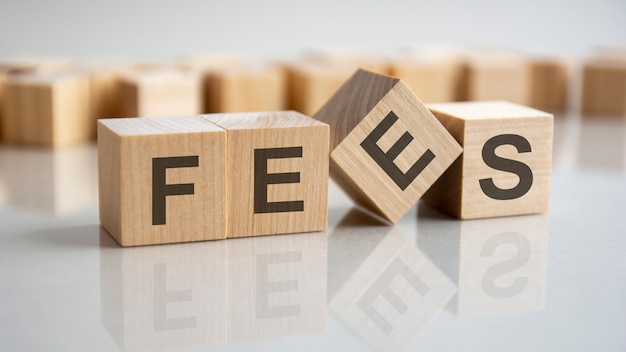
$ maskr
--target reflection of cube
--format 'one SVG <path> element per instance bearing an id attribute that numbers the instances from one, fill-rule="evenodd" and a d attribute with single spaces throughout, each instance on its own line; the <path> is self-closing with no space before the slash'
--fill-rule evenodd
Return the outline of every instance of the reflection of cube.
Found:
<path id="1" fill-rule="evenodd" d="M 6 83 L 3 100 L 3 128 L 4 140 L 10 143 L 35 145 L 55 147 L 90 140 L 93 122 L 90 117 L 90 93 L 89 80 L 86 75 L 61 74 L 57 75 L 26 74 L 13 77 Z"/>
<path id="2" fill-rule="evenodd" d="M 0 165 L 11 165 L 2 169 L 6 189 L 5 194 L 6 200 L 11 206 L 58 215 L 67 215 L 82 209 L 97 202 L 97 176 L 96 149 L 91 145 L 79 145 L 60 148 L 53 150 L 37 148 L 5 148 L 0 155 Z"/>
<path id="3" fill-rule="evenodd" d="M 530 311 L 544 309 L 545 299 L 547 268 L 548 218 L 542 215 L 488 219 L 460 222 L 442 218 L 426 207 L 420 207 L 418 212 L 419 222 L 417 243 L 419 248 L 449 276 L 458 286 L 458 295 L 451 307 L 459 317 L 468 317 Z"/>
<path id="4" fill-rule="evenodd" d="M 541 213 L 548 210 L 550 189 L 553 123 L 553 116 L 545 112 L 506 102 L 464 102 L 466 103 L 428 104 L 430 109 L 463 147 L 464 151 L 462 155 L 435 184 L 428 192 L 424 198 L 429 204 L 462 219 Z"/>
<path id="5" fill-rule="evenodd" d="M 220 239 L 226 237 L 226 131 L 208 122 L 201 115 L 193 117 L 112 119 L 100 120 L 98 124 L 98 135 L 100 219 L 102 225 L 124 246 Z"/>
<path id="6" fill-rule="evenodd" d="M 582 108 L 583 112 L 588 113 L 615 115 L 626 115 L 626 54 L 622 57 L 600 57 L 588 60 L 584 65 L 583 72 L 583 85 Z"/>
<path id="7" fill-rule="evenodd" d="M 325 329 L 326 315 L 326 233 L 319 233 L 234 239 L 227 242 L 228 252 L 228 320 L 227 339 L 228 343 L 300 334 L 322 333 Z"/>
<path id="8" fill-rule="evenodd" d="M 415 338 L 442 309 L 452 297 L 456 290 L 454 284 L 422 253 L 395 228 L 372 224 L 372 220 L 358 211 L 352 210 L 329 236 L 329 309 L 334 314 L 370 346 L 377 350 L 390 351 L 401 351 L 406 349 Z M 359 243 L 358 248 L 354 246 L 355 241 Z"/>
<path id="9" fill-rule="evenodd" d="M 281 112 L 223 114 L 213 114 L 205 115 L 205 119 L 227 130 L 228 147 L 226 160 L 228 160 L 228 237 L 239 237 L 317 231 L 325 230 L 327 226 L 328 210 L 328 153 L 329 129 L 328 125 L 293 111 Z"/>
<path id="10" fill-rule="evenodd" d="M 205 112 L 243 112 L 284 110 L 286 108 L 285 89 L 286 84 L 283 71 L 275 67 L 267 67 L 263 68 L 227 69 L 207 73 L 205 80 Z"/>
<path id="11" fill-rule="evenodd" d="M 164 70 L 162 71 L 148 71 L 125 75 L 120 80 L 121 104 L 121 117 L 174 116 L 181 116 L 197 114 L 202 112 L 201 79 L 198 74 L 173 70 Z"/>
<path id="12" fill-rule="evenodd" d="M 395 223 L 402 217 L 460 154 L 462 150 L 455 140 L 402 81 L 398 79 L 360 70 L 351 77 L 314 117 L 331 125 L 331 176 L 350 196 L 353 200 Z"/>
<path id="13" fill-rule="evenodd" d="M 217 241 L 169 246 L 153 246 L 130 248 L 120 248 L 102 228 L 100 236 L 100 277 L 102 322 L 122 351 L 180 350 L 185 347 L 213 345 L 223 345 L 226 341 L 226 242 Z"/>

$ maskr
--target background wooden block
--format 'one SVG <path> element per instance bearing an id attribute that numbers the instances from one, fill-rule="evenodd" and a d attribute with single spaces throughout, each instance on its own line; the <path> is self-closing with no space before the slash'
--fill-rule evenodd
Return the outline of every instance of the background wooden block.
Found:
<path id="1" fill-rule="evenodd" d="M 461 153 L 461 148 L 445 129 L 401 80 L 359 69 L 339 90 L 314 117 L 331 125 L 331 176 L 354 201 L 379 214 L 394 223 L 398 221 Z"/>
<path id="2" fill-rule="evenodd" d="M 530 97 L 529 105 L 535 108 L 551 111 L 563 111 L 567 108 L 568 100 L 568 90 L 570 79 L 571 64 L 565 59 L 552 57 L 532 57 L 530 60 Z"/>
<path id="3" fill-rule="evenodd" d="M 98 149 L 100 222 L 119 243 L 124 246 L 195 241 L 226 238 L 226 132 L 198 115 L 193 117 L 110 119 L 98 121 Z"/>
<path id="4" fill-rule="evenodd" d="M 463 154 L 444 174 L 426 194 L 424 200 L 429 204 L 462 219 L 466 219 L 539 213 L 547 211 L 549 206 L 553 129 L 553 116 L 548 113 L 507 102 L 472 102 L 429 104 L 428 107 L 463 147 Z"/>
<path id="5" fill-rule="evenodd" d="M 385 74 L 389 74 L 390 65 L 388 60 L 378 54 L 362 50 L 345 48 L 340 49 L 336 48 L 319 48 L 306 50 L 301 56 L 300 61 L 327 66 L 345 67 L 354 71 L 360 68 L 377 73 Z"/>
<path id="6" fill-rule="evenodd" d="M 583 113 L 594 114 L 601 114 L 621 116 L 626 116 L 626 55 L 622 56 L 617 55 L 611 56 L 600 56 L 589 59 L 583 64 L 583 80 L 582 109 Z"/>
<path id="7" fill-rule="evenodd" d="M 3 106 L 3 131 L 6 142 L 16 144 L 25 144 L 55 147 L 89 140 L 92 123 L 90 119 L 90 89 L 88 76 L 79 74 L 52 74 L 48 75 L 40 74 L 25 74 L 11 77 L 5 87 L 5 100 Z"/>
<path id="8" fill-rule="evenodd" d="M 541 310 L 545 307 L 546 295 L 548 237 L 548 216 L 544 215 L 521 216 L 486 219 L 471 221 L 452 221 L 444 215 L 424 205 L 419 205 L 418 210 L 417 247 L 459 287 L 455 298 L 447 307 L 458 316 L 464 318 L 500 314 L 508 314 Z"/>
<path id="9" fill-rule="evenodd" d="M 122 93 L 120 80 L 122 76 L 132 73 L 136 68 L 131 64 L 103 64 L 95 67 L 91 67 L 85 68 L 85 72 L 89 75 L 91 96 L 91 113 L 93 124 L 93 135 L 96 136 L 96 131 L 97 119 L 106 118 L 124 117 L 124 113 L 122 109 Z"/>
<path id="10" fill-rule="evenodd" d="M 528 105 L 530 101 L 530 88 L 531 80 L 529 60 L 520 54 L 496 51 L 498 52 L 481 52 L 467 56 L 467 100 L 475 101 L 488 100 L 504 100 L 524 105 Z"/>
<path id="11" fill-rule="evenodd" d="M 227 343 L 259 340 L 294 335 L 322 334 L 325 330 L 327 315 L 326 288 L 327 277 L 326 248 L 326 232 L 276 236 L 268 236 L 227 240 L 228 265 L 227 278 L 228 296 Z"/>
<path id="12" fill-rule="evenodd" d="M 249 60 L 241 56 L 233 54 L 192 54 L 190 55 L 185 55 L 178 59 L 177 62 L 178 66 L 184 69 L 199 72 L 208 73 L 230 69 L 242 69 L 249 66 Z"/>
<path id="13" fill-rule="evenodd" d="M 220 112 L 244 112 L 285 110 L 286 106 L 285 92 L 286 88 L 286 80 L 283 70 L 277 67 L 266 67 L 218 70 L 213 72 L 206 73 L 205 80 L 205 111 L 213 113 Z"/>
<path id="14" fill-rule="evenodd" d="M 287 96 L 289 109 L 293 109 L 306 115 L 311 116 L 316 113 L 353 73 L 354 69 L 350 67 L 340 66 L 332 66 L 301 62 L 297 63 L 288 63 L 283 67 L 286 72 L 287 82 Z"/>
<path id="15" fill-rule="evenodd" d="M 228 150 L 227 154 L 228 166 L 228 237 L 239 237 L 317 231 L 326 230 L 328 214 L 328 145 L 329 127 L 325 124 L 293 111 L 203 115 L 208 120 L 228 131 Z"/>
<path id="16" fill-rule="evenodd" d="M 180 244 L 172 246 L 149 246 L 121 249 L 104 229 L 100 226 L 100 295 L 102 324 L 122 351 L 144 351 L 177 350 L 195 347 L 226 344 L 227 300 L 226 277 L 227 258 L 225 241 Z"/>
<path id="17" fill-rule="evenodd" d="M 441 52 L 419 51 L 418 52 L 405 54 L 393 60 L 390 69 L 390 75 L 403 80 L 420 99 L 423 102 L 429 103 L 434 102 L 447 102 L 460 100 L 464 98 L 464 90 L 466 85 L 464 71 L 464 60 L 460 54 L 449 52 Z"/>
<path id="18" fill-rule="evenodd" d="M 329 310 L 358 337 L 374 350 L 385 351 L 405 351 L 411 343 L 446 305 L 456 292 L 455 284 L 403 235 L 397 227 L 391 227 L 372 221 L 371 217 L 353 208 L 341 221 L 329 236 L 329 303 Z"/>
<path id="19" fill-rule="evenodd" d="M 126 75 L 121 78 L 122 110 L 122 117 L 150 117 L 182 116 L 198 114 L 202 112 L 202 101 L 201 78 L 197 73 L 185 72 L 177 70 L 150 70 Z"/>

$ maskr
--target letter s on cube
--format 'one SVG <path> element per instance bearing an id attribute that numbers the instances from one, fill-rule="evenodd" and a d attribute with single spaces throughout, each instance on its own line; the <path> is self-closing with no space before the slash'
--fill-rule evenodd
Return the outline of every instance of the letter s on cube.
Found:
<path id="1" fill-rule="evenodd" d="M 520 105 L 502 101 L 487 101 L 485 102 L 467 102 L 428 104 L 430 110 L 464 148 L 464 152 L 431 188 L 424 196 L 426 203 L 461 219 L 469 219 L 541 213 L 548 211 L 551 173 L 553 130 L 553 115 Z"/>

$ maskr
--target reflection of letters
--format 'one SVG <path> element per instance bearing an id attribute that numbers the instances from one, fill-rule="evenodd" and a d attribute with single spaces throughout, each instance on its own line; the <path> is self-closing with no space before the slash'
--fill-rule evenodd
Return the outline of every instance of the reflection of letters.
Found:
<path id="1" fill-rule="evenodd" d="M 513 257 L 490 267 L 485 273 L 482 279 L 482 287 L 486 294 L 493 298 L 498 298 L 500 299 L 513 297 L 521 293 L 526 287 L 528 283 L 528 277 L 516 277 L 513 283 L 505 287 L 500 287 L 495 284 L 496 279 L 511 272 L 521 268 L 529 261 L 531 248 L 529 240 L 524 236 L 518 233 L 508 232 L 496 235 L 490 238 L 483 246 L 480 254 L 482 257 L 489 256 L 493 256 L 496 249 L 502 245 L 510 244 L 517 248 L 517 254 Z"/>
<path id="2" fill-rule="evenodd" d="M 358 301 L 357 305 L 376 326 L 387 335 L 393 330 L 393 327 L 373 305 L 374 301 L 380 296 L 386 299 L 395 309 L 398 313 L 403 314 L 408 310 L 408 307 L 389 286 L 394 279 L 400 275 L 422 296 L 426 294 L 429 289 L 423 281 L 402 261 L 397 257 L 393 261 Z"/>
<path id="3" fill-rule="evenodd" d="M 162 263 L 154 265 L 154 331 L 172 330 L 181 329 L 196 328 L 196 316 L 172 318 L 167 318 L 167 305 L 170 303 L 191 301 L 193 292 L 189 289 L 185 290 L 167 291 L 167 265 Z"/>
<path id="4" fill-rule="evenodd" d="M 289 263 L 302 261 L 302 253 L 298 251 L 285 252 L 257 255 L 256 260 L 257 275 L 256 276 L 257 289 L 256 306 L 256 315 L 257 319 L 262 319 L 282 317 L 295 316 L 300 315 L 300 305 L 287 305 L 270 307 L 270 294 L 274 293 L 298 290 L 298 280 L 269 281 L 269 269 L 271 264 Z"/>

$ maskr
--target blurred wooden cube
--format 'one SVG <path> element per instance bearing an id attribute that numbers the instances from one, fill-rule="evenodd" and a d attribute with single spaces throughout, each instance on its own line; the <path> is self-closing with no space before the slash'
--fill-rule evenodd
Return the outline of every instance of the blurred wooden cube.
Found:
<path id="1" fill-rule="evenodd" d="M 551 111 L 562 111 L 566 110 L 568 103 L 568 95 L 570 80 L 570 63 L 566 59 L 553 57 L 531 57 L 529 62 L 531 79 L 530 88 L 530 98 L 529 105 L 536 108 Z"/>
<path id="2" fill-rule="evenodd" d="M 465 85 L 463 71 L 463 60 L 460 56 L 449 54 L 433 55 L 435 54 L 420 54 L 399 58 L 391 62 L 390 75 L 403 80 L 416 95 L 425 103 L 454 101 L 462 99 L 464 86 Z"/>
<path id="3" fill-rule="evenodd" d="M 124 75 L 120 79 L 121 101 L 121 117 L 150 117 L 195 115 L 202 112 L 201 79 L 200 74 L 176 70 L 148 70 Z"/>
<path id="4" fill-rule="evenodd" d="M 466 68 L 467 80 L 467 100 L 473 101 L 490 100 L 503 100 L 524 105 L 528 105 L 531 99 L 531 73 L 528 59 L 521 54 L 496 51 L 498 52 L 478 52 L 467 56 Z"/>
<path id="5" fill-rule="evenodd" d="M 88 76 L 80 74 L 25 74 L 11 77 L 5 86 L 3 109 L 3 126 L 4 140 L 9 143 L 34 145 L 54 147 L 84 141 L 90 139 L 92 122 L 91 118 L 90 87 Z"/>
<path id="6" fill-rule="evenodd" d="M 588 114 L 597 114 L 622 116 L 626 116 L 626 53 L 624 56 L 616 55 L 597 56 L 589 59 L 583 64 L 582 103 L 582 112 Z"/>
<path id="7" fill-rule="evenodd" d="M 286 79 L 283 71 L 277 67 L 268 67 L 218 70 L 205 73 L 205 112 L 245 112 L 286 110 L 285 92 L 286 88 Z"/>

